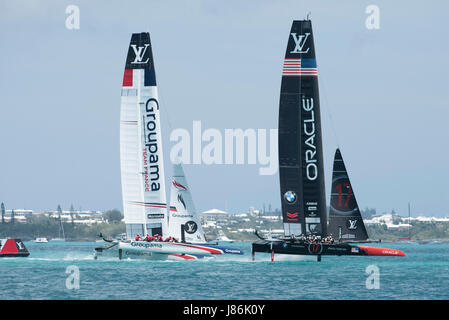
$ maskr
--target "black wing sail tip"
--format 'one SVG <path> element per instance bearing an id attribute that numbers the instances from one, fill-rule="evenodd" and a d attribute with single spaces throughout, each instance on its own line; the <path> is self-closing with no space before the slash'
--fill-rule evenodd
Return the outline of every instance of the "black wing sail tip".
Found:
<path id="1" fill-rule="evenodd" d="M 156 81 L 153 55 L 151 41 L 149 32 L 143 32 L 141 33 L 134 33 L 132 34 L 127 56 L 125 68 L 127 70 L 139 69 L 144 69 L 144 86 L 156 86 Z"/>
<path id="2" fill-rule="evenodd" d="M 342 240 L 352 241 L 363 240 L 367 240 L 368 236 L 356 199 L 340 150 L 338 148 L 335 153 L 333 170 L 331 195 L 328 232 L 335 238 Z"/>
<path id="3" fill-rule="evenodd" d="M 341 159 L 342 158 L 340 149 L 338 147 L 335 152 L 335 158 L 339 157 Z"/>
<path id="4" fill-rule="evenodd" d="M 286 53 L 285 58 L 315 58 L 315 52 L 312 25 L 310 20 L 294 20 L 289 35 Z"/>
<path id="5" fill-rule="evenodd" d="M 327 219 L 324 190 L 324 177 L 321 134 L 319 96 L 312 26 L 310 20 L 295 20 L 292 24 L 289 34 L 283 67 L 279 113 L 279 172 L 284 228 L 286 235 L 312 234 L 326 235 Z M 303 132 L 305 127 L 308 132 Z"/>

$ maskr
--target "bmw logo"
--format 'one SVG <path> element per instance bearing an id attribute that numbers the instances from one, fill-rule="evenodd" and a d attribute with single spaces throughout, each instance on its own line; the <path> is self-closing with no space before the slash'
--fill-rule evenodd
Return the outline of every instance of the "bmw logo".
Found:
<path id="1" fill-rule="evenodd" d="M 295 202 L 297 198 L 296 193 L 292 191 L 287 191 L 284 195 L 285 200 L 289 203 L 291 204 Z"/>

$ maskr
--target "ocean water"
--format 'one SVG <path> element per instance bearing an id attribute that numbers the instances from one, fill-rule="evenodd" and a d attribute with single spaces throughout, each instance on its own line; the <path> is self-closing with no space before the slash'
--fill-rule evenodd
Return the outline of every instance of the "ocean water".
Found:
<path id="1" fill-rule="evenodd" d="M 228 245 L 245 249 L 245 256 L 231 255 L 220 256 L 215 259 L 192 261 L 164 261 L 120 260 L 111 258 L 104 260 L 93 260 L 93 249 L 103 243 L 85 242 L 51 242 L 44 244 L 24 242 L 31 253 L 28 258 L 0 258 L 0 290 L 3 299 L 275 299 L 449 299 L 449 244 L 382 243 L 383 247 L 397 248 L 405 252 L 407 257 L 341 257 L 323 256 L 322 261 L 308 260 L 301 260 L 296 257 L 276 255 L 275 261 L 271 263 L 269 254 L 257 253 L 255 262 L 251 261 L 249 243 L 234 243 Z M 366 283 L 369 276 L 365 271 L 371 264 L 379 269 L 379 289 L 368 289 Z M 79 272 L 79 289 L 67 289 L 66 280 L 72 275 L 66 272 L 68 268 L 77 268 Z"/>

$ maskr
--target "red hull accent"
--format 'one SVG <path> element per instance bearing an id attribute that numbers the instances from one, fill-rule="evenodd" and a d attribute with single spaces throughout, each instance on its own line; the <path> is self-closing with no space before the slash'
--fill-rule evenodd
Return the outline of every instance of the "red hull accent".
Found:
<path id="1" fill-rule="evenodd" d="M 174 243 L 174 244 L 182 246 L 190 247 L 192 248 L 201 249 L 206 251 L 212 254 L 223 254 L 223 251 L 218 249 L 216 249 L 209 247 L 197 245 L 190 245 L 182 243 Z"/>
<path id="2" fill-rule="evenodd" d="M 174 256 L 187 260 L 196 260 L 197 258 L 193 256 L 189 255 L 175 254 L 171 254 L 169 255 Z"/>
<path id="3" fill-rule="evenodd" d="M 356 246 L 365 252 L 367 256 L 405 256 L 404 252 L 401 251 L 396 249 L 384 248 L 380 247 L 360 246 Z"/>

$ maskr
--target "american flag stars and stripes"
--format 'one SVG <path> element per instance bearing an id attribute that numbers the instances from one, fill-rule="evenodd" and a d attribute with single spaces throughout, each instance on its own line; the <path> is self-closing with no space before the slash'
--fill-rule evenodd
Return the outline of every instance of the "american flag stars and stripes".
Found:
<path id="1" fill-rule="evenodd" d="M 282 76 L 313 76 L 318 77 L 318 72 L 317 67 L 315 59 L 308 59 L 306 58 L 302 59 L 298 59 L 286 58 L 284 61 Z"/>

